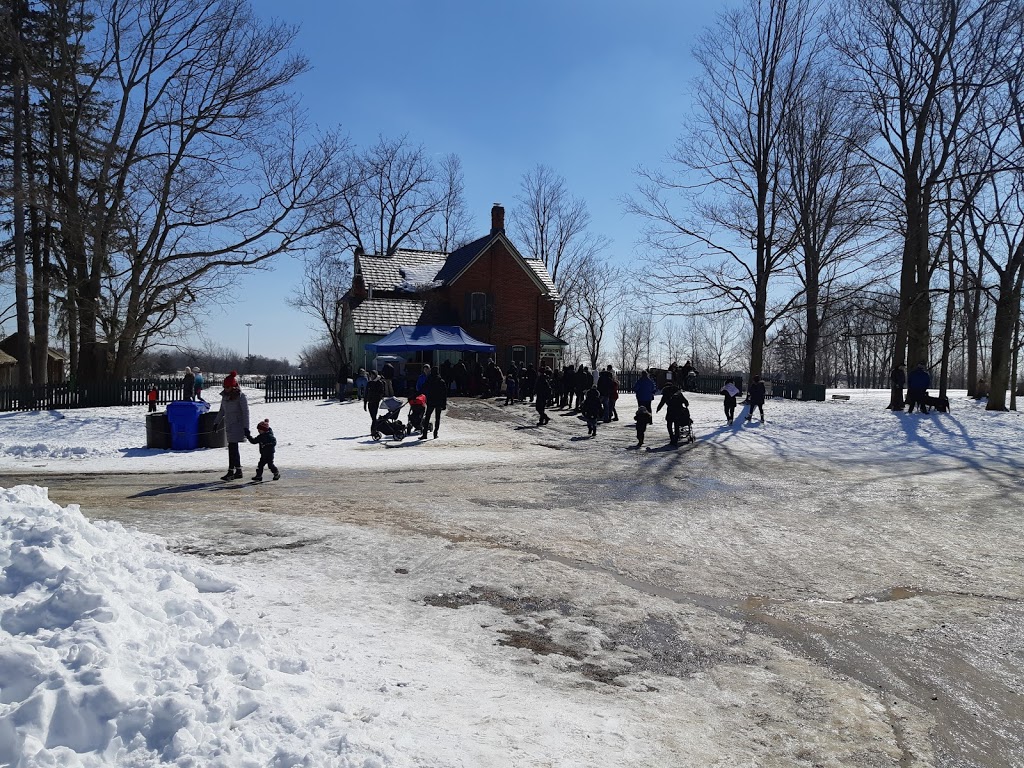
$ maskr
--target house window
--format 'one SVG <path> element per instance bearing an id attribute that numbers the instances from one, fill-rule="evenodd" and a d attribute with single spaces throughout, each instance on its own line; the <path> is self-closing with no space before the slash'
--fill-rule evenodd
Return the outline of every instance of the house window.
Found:
<path id="1" fill-rule="evenodd" d="M 511 351 L 511 361 L 514 363 L 523 363 L 525 366 L 526 360 L 526 346 L 512 346 Z"/>
<path id="2" fill-rule="evenodd" d="M 470 314 L 469 323 L 486 323 L 486 309 L 487 307 L 486 294 L 482 292 L 475 292 L 471 294 L 470 309 Z"/>

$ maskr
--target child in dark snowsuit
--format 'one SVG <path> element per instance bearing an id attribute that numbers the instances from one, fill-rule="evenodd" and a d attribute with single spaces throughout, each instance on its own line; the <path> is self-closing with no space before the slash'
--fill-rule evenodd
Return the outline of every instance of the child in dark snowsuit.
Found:
<path id="1" fill-rule="evenodd" d="M 593 436 L 597 435 L 597 421 L 602 418 L 604 410 L 600 394 L 595 385 L 586 391 L 581 410 L 588 427 L 588 435 Z"/>
<path id="2" fill-rule="evenodd" d="M 653 417 L 650 411 L 645 406 L 640 406 L 637 410 L 635 416 L 638 443 L 638 447 L 643 445 L 645 433 L 647 426 L 652 423 Z"/>
<path id="3" fill-rule="evenodd" d="M 264 466 L 268 466 L 273 474 L 273 480 L 280 480 L 280 474 L 274 463 L 275 448 L 277 442 L 272 430 L 269 426 L 269 419 L 265 419 L 257 425 L 257 437 L 246 434 L 250 443 L 259 445 L 260 457 L 255 475 L 252 480 L 261 483 Z"/>

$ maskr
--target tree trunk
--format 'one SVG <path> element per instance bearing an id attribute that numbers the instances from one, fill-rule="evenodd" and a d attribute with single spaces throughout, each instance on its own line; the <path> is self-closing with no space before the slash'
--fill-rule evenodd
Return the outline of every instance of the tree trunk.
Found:
<path id="1" fill-rule="evenodd" d="M 818 314 L 819 292 L 818 269 L 812 269 L 810 263 L 806 270 L 806 335 L 802 382 L 803 386 L 815 384 L 817 365 L 817 354 L 820 335 L 820 322 Z"/>
<path id="2" fill-rule="evenodd" d="M 28 298 L 28 284 L 25 223 L 25 167 L 26 119 L 24 56 L 21 49 L 22 2 L 14 2 L 10 18 L 12 38 L 17 48 L 13 56 L 13 78 L 12 101 L 13 123 L 12 173 L 13 235 L 15 258 L 15 296 L 18 340 L 16 354 L 18 362 L 18 383 L 22 398 L 30 397 L 32 382 L 31 326 Z"/>
<path id="3" fill-rule="evenodd" d="M 1019 315 L 1020 307 L 1021 278 L 1024 273 L 1021 268 L 1024 257 L 1024 242 L 1018 245 L 1010 262 L 1000 276 L 993 331 L 991 353 L 991 381 L 989 398 L 986 410 L 999 411 L 1006 411 L 1006 391 L 1010 383 L 1010 363 L 1013 331 Z"/>
<path id="4" fill-rule="evenodd" d="M 939 383 L 939 396 L 946 396 L 949 382 L 949 359 L 952 346 L 953 323 L 955 314 L 956 281 L 952 240 L 951 235 L 947 243 L 948 288 L 943 333 Z"/>
<path id="5" fill-rule="evenodd" d="M 962 260 L 965 282 L 965 292 L 964 309 L 967 355 L 967 380 L 968 396 L 977 396 L 977 385 L 979 378 L 979 341 L 978 324 L 979 320 L 981 295 L 980 282 L 981 269 L 984 263 L 983 256 L 979 255 L 979 268 L 977 274 L 969 269 L 966 244 L 962 244 L 964 256 Z"/>
<path id="6" fill-rule="evenodd" d="M 50 300 L 50 253 L 52 224 L 49 214 L 41 215 L 40 208 L 51 210 L 48 200 L 40 206 L 41 190 L 35 181 L 36 167 L 33 143 L 29 141 L 26 148 L 28 164 L 32 172 L 28 175 L 30 204 L 29 215 L 31 228 L 32 262 L 32 315 L 35 345 L 32 362 L 32 376 L 37 391 L 48 383 Z M 32 115 L 30 110 L 27 116 L 31 122 Z M 49 189 L 44 183 L 43 188 Z"/>
<path id="7" fill-rule="evenodd" d="M 1013 346 L 1011 367 L 1010 390 L 1010 410 L 1017 411 L 1016 401 L 1017 395 L 1018 371 L 1019 354 L 1021 346 L 1020 336 L 1021 318 L 1020 306 L 1018 310 L 1014 328 Z"/>

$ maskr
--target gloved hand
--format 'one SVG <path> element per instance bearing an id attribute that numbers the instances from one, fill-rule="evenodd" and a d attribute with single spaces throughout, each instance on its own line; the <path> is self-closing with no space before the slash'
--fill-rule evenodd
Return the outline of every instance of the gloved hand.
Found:
<path id="1" fill-rule="evenodd" d="M 251 433 L 249 429 L 244 430 L 244 434 L 246 438 L 250 438 L 252 437 Z"/>

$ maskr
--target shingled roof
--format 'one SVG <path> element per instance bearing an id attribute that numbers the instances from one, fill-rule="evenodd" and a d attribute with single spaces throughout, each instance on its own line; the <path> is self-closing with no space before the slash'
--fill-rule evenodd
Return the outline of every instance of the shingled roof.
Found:
<path id="1" fill-rule="evenodd" d="M 442 252 L 400 249 L 391 255 L 363 253 L 359 255 L 359 268 L 367 290 L 391 292 L 414 292 L 435 286 L 437 275 L 445 265 L 446 254 Z"/>
<path id="2" fill-rule="evenodd" d="M 415 325 L 419 323 L 427 303 L 423 300 L 411 299 L 377 298 L 362 300 L 352 311 L 353 328 L 356 334 L 385 335 L 389 333 L 398 325 Z"/>

